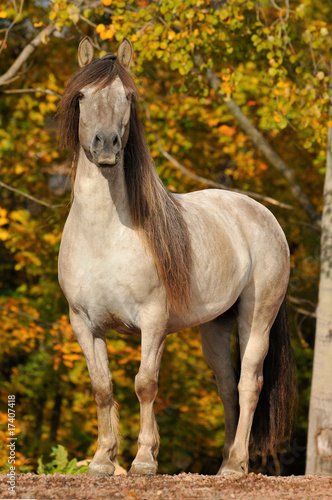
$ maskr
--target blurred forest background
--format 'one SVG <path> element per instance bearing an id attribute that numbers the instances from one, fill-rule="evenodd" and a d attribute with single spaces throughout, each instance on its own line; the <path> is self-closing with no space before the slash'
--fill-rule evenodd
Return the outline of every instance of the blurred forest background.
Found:
<path id="1" fill-rule="evenodd" d="M 290 442 L 280 447 L 278 455 L 256 458 L 252 463 L 253 470 L 267 473 L 304 474 L 305 453 L 319 273 L 320 244 L 319 215 L 322 211 L 328 128 L 332 123 L 328 116 L 332 24 L 330 3 L 317 0 L 166 0 L 162 1 L 5 0 L 0 7 L 0 174 L 0 359 L 1 381 L 0 422 L 0 466 L 7 461 L 7 395 L 16 394 L 17 436 L 17 463 L 23 471 L 36 470 L 38 456 L 48 457 L 53 445 L 62 444 L 73 458 L 92 458 L 96 446 L 97 426 L 96 413 L 86 363 L 69 325 L 67 304 L 57 282 L 57 258 L 61 233 L 70 205 L 70 159 L 59 150 L 56 117 L 57 103 L 69 78 L 77 69 L 77 45 L 86 34 L 92 38 L 97 57 L 116 50 L 124 35 L 133 43 L 135 53 L 132 71 L 141 92 L 141 115 L 158 173 L 170 192 L 183 192 L 212 187 L 229 188 L 248 193 L 273 211 L 285 231 L 291 250 L 291 273 L 288 301 L 292 340 L 296 359 L 299 400 L 295 425 Z M 160 386 L 155 409 L 161 436 L 159 471 L 163 473 L 190 472 L 215 473 L 220 465 L 224 434 L 223 411 L 212 375 L 202 355 L 198 331 L 191 329 L 169 337 L 161 365 Z M 110 365 L 120 408 L 122 438 L 120 464 L 127 468 L 135 454 L 139 425 L 139 407 L 134 390 L 134 377 L 138 369 L 140 356 L 139 339 L 108 333 Z"/>

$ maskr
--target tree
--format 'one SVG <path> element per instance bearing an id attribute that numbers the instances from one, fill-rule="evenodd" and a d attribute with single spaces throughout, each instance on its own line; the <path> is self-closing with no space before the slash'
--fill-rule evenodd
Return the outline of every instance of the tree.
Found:
<path id="1" fill-rule="evenodd" d="M 328 130 L 327 164 L 325 177 L 324 194 L 324 206 L 322 220 L 321 253 L 321 267 L 319 285 L 319 292 L 317 312 L 317 320 L 314 355 L 313 376 L 311 391 L 309 421 L 307 457 L 306 474 L 313 474 L 319 473 L 332 476 L 332 362 L 332 245 L 332 126 Z M 332 101 L 329 112 L 332 118 Z"/>

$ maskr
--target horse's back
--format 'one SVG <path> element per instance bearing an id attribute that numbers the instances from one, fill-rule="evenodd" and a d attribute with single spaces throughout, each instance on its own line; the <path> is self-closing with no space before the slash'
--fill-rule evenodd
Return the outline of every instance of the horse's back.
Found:
<path id="1" fill-rule="evenodd" d="M 212 189 L 177 195 L 185 210 L 185 215 L 191 234 L 196 234 L 200 230 L 206 239 L 210 233 L 222 251 L 223 245 L 232 246 L 235 254 L 249 251 L 252 259 L 258 251 L 259 255 L 267 248 L 272 252 L 281 253 L 288 257 L 288 245 L 283 231 L 275 217 L 266 207 L 245 195 L 225 190 Z M 226 247 L 223 252 L 227 251 Z"/>

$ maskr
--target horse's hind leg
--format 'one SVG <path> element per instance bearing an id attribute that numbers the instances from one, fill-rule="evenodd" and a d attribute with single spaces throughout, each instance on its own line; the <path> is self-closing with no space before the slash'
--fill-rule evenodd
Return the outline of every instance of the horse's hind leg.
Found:
<path id="1" fill-rule="evenodd" d="M 223 454 L 223 463 L 227 463 L 230 448 L 233 443 L 236 431 L 238 419 L 238 400 L 237 381 L 231 357 L 230 340 L 232 330 L 236 321 L 236 306 L 214 320 L 199 326 L 201 335 L 203 352 L 206 359 L 216 378 L 219 395 L 224 405 L 225 417 L 225 438 Z"/>
<path id="2" fill-rule="evenodd" d="M 248 287 L 240 297 L 238 311 L 238 325 L 241 360 L 241 373 L 238 386 L 240 414 L 234 442 L 230 450 L 228 461 L 224 463 L 221 469 L 221 474 L 226 474 L 237 472 L 248 474 L 249 452 L 249 442 L 252 424 L 259 397 L 263 384 L 263 365 L 269 346 L 269 338 L 270 330 L 280 307 L 283 295 L 279 295 L 282 282 L 278 289 L 265 286 L 260 291 L 257 284 Z"/>
<path id="3" fill-rule="evenodd" d="M 104 336 L 95 336 L 89 329 L 81 317 L 71 311 L 70 317 L 73 330 L 87 362 L 93 392 L 97 408 L 98 426 L 98 447 L 93 459 L 89 465 L 88 476 L 92 477 L 113 475 L 117 463 L 116 459 L 119 441 L 118 430 L 118 416 L 116 404 L 113 399 L 113 392 L 111 374 L 109 368 L 107 349 L 105 338 Z"/>

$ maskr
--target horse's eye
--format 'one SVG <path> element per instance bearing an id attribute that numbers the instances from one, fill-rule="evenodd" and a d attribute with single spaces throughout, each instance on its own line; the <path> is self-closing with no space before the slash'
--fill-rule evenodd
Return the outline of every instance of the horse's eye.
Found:
<path id="1" fill-rule="evenodd" d="M 79 93 L 77 97 L 80 102 L 84 97 L 83 93 Z"/>

